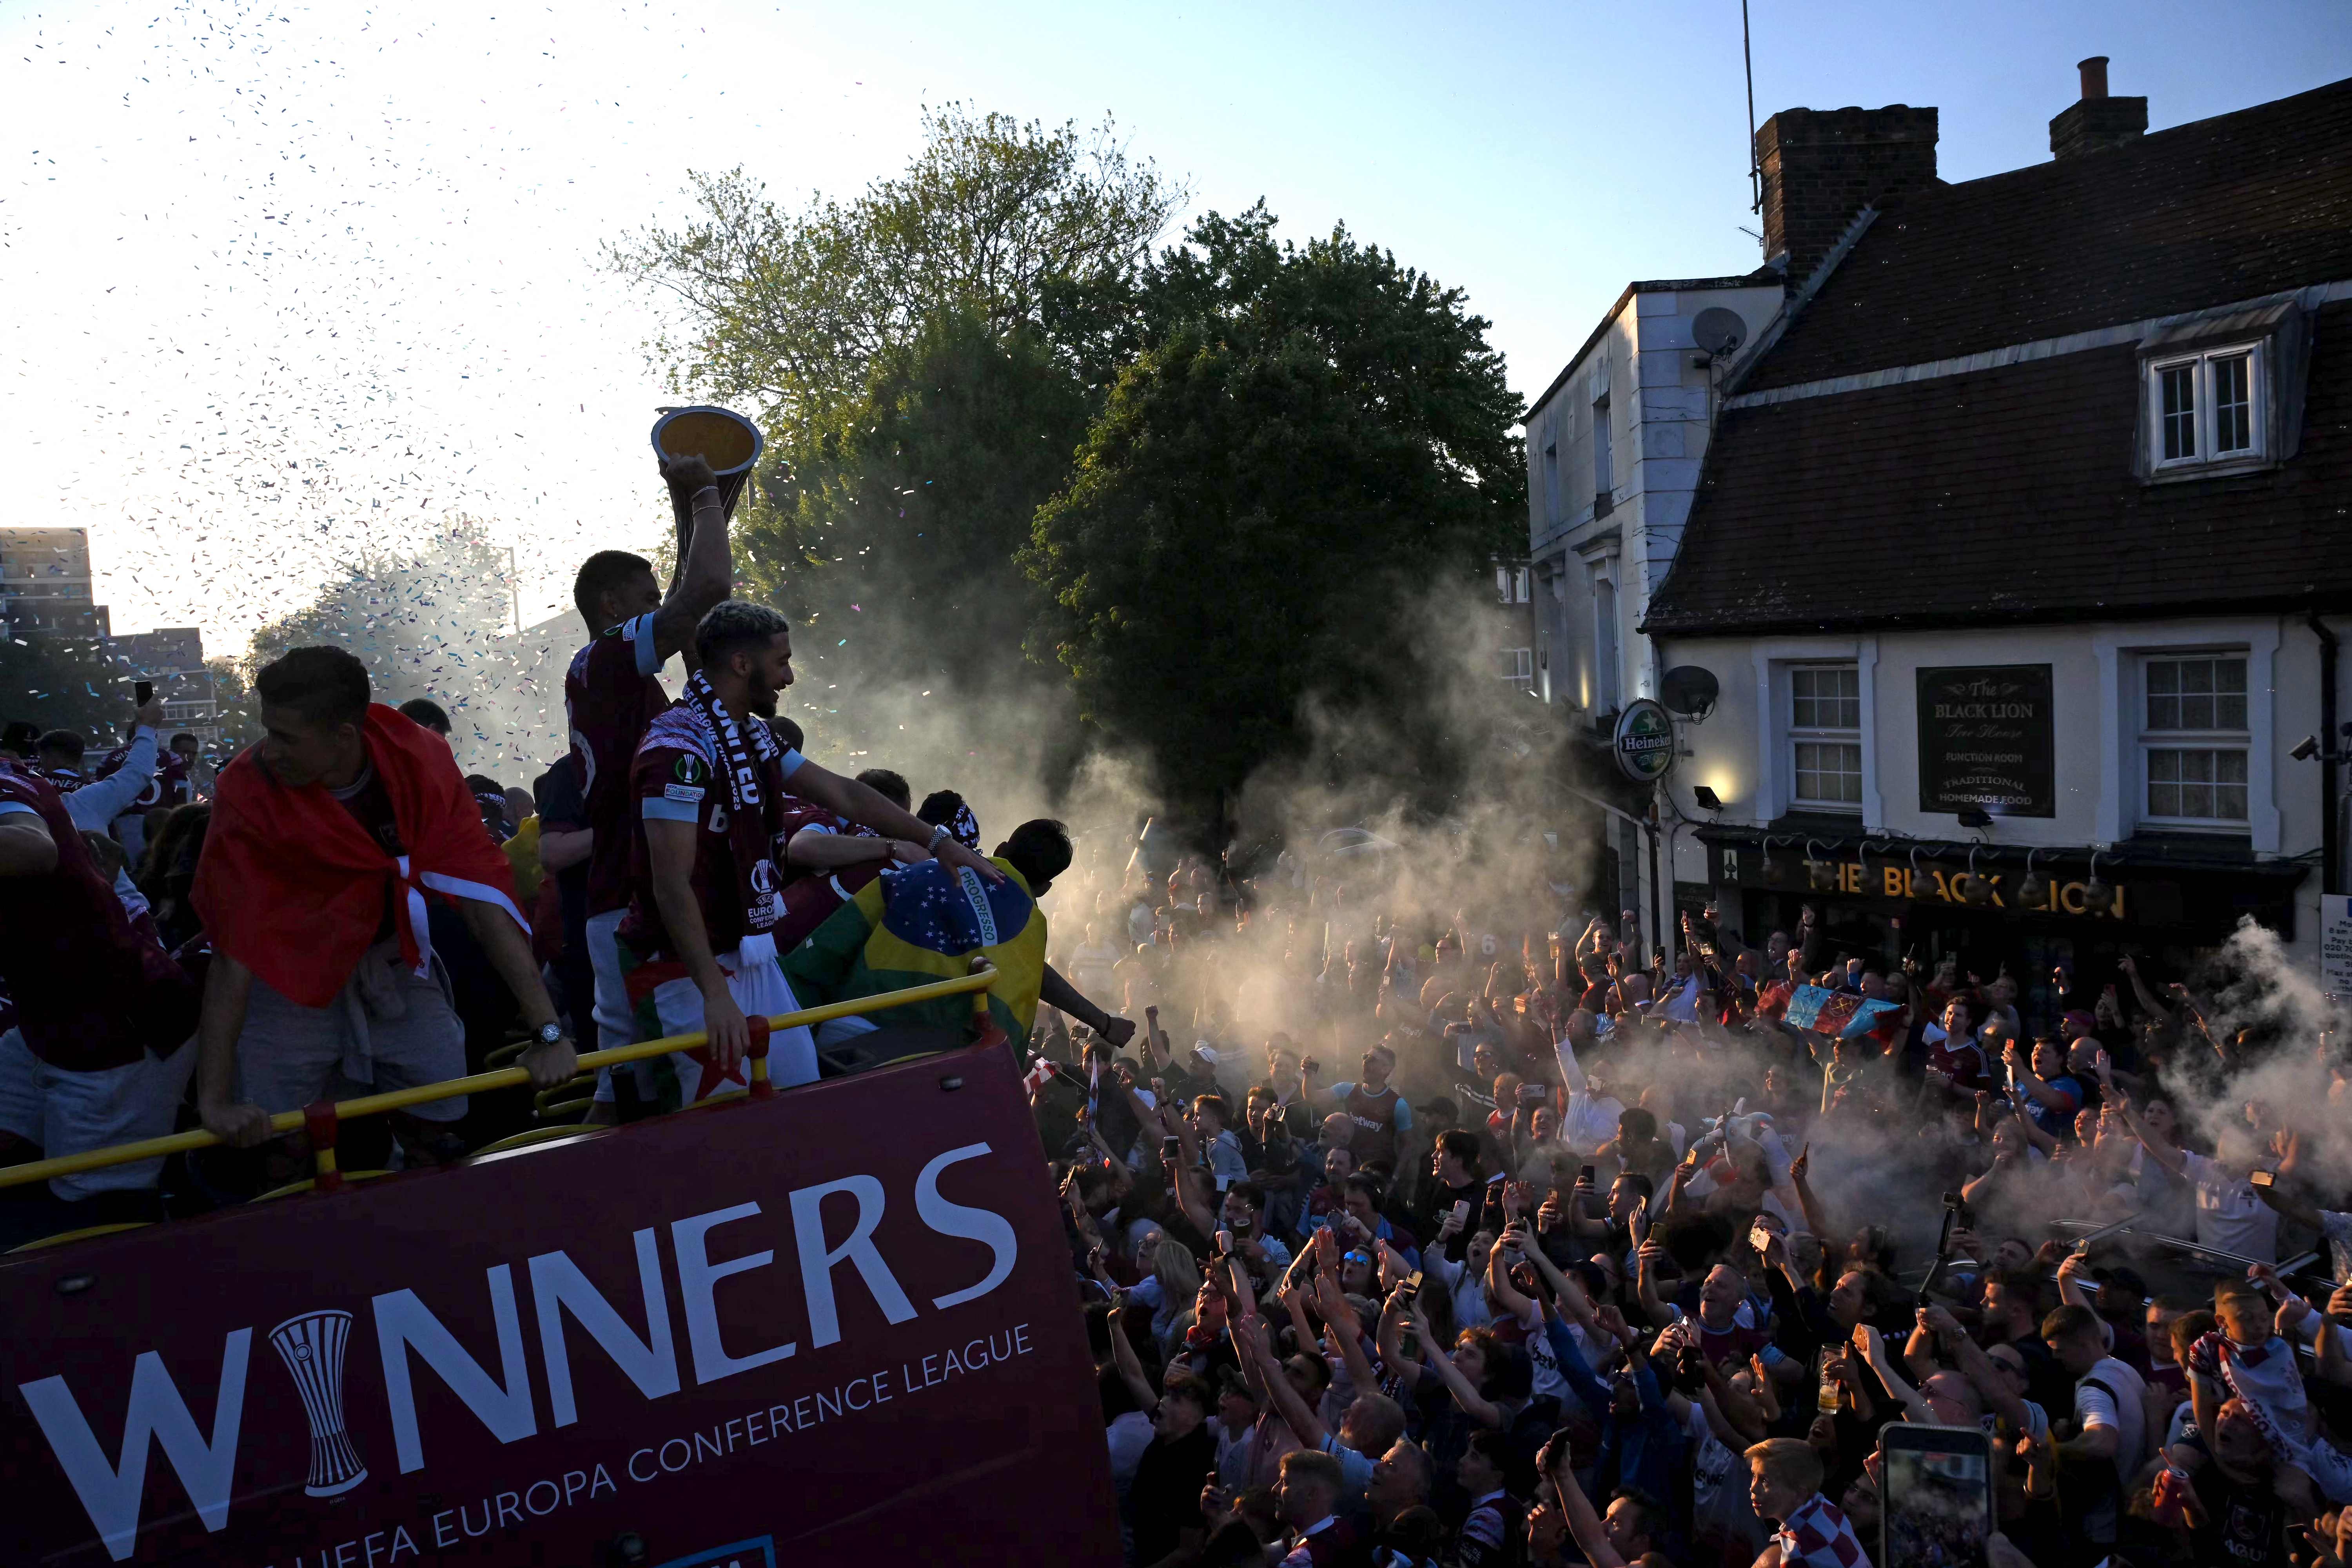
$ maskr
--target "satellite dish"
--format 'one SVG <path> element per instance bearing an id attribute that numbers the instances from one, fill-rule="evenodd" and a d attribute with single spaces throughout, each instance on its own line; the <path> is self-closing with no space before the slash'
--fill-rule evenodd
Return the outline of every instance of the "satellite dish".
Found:
<path id="1" fill-rule="evenodd" d="M 1719 683 L 1711 671 L 1697 666 L 1679 666 L 1665 671 L 1661 679 L 1661 701 L 1674 713 L 1696 722 L 1702 721 L 1711 713 L 1719 695 Z"/>
<path id="2" fill-rule="evenodd" d="M 1734 310 L 1722 307 L 1710 307 L 1701 311 L 1693 321 L 1691 331 L 1694 342 L 1710 355 L 1721 355 L 1738 349 L 1747 341 L 1748 330 L 1744 320 Z"/>

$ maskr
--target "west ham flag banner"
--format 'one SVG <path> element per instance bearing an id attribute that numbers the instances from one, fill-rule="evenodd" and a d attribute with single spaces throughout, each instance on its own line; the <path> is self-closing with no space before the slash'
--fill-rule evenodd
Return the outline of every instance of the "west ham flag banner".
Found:
<path id="1" fill-rule="evenodd" d="M 1845 1038 L 1872 1033 L 1881 1015 L 1897 1010 L 1895 1004 L 1883 1000 L 1867 1000 L 1855 994 L 1838 992 L 1816 985 L 1805 984 L 1796 987 L 1785 1012 L 1785 1022 L 1791 1027 Z"/>

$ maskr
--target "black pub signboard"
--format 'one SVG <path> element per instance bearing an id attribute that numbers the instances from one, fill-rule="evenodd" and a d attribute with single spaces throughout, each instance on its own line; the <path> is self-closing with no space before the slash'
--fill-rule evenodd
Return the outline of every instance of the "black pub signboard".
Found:
<path id="1" fill-rule="evenodd" d="M 1921 810 L 1951 815 L 1973 807 L 1995 816 L 2054 816 L 2053 731 L 2051 665 L 1922 668 L 1916 671 Z"/>

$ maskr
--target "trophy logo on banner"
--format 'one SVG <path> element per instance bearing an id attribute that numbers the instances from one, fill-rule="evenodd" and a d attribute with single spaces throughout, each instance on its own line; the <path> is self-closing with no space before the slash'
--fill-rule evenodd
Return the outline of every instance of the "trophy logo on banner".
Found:
<path id="1" fill-rule="evenodd" d="M 343 1405 L 344 1359 L 352 1317 L 349 1311 L 322 1309 L 288 1320 L 271 1331 L 268 1338 L 285 1364 L 302 1401 L 310 1430 L 312 1457 L 305 1491 L 315 1498 L 339 1495 L 363 1482 L 368 1473 L 347 1430 Z"/>

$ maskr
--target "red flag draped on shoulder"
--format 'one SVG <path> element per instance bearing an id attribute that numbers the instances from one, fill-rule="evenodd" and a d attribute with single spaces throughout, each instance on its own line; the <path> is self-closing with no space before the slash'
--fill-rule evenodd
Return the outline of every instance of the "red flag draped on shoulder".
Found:
<path id="1" fill-rule="evenodd" d="M 369 758 L 387 791 L 405 855 L 395 858 L 322 785 L 288 788 L 272 778 L 250 748 L 220 774 L 192 897 L 212 942 L 285 996 L 305 1006 L 323 1006 L 331 1002 L 376 937 L 388 893 L 403 959 L 421 971 L 431 952 L 423 889 L 495 904 L 530 931 L 514 901 L 511 867 L 488 832 L 446 744 L 390 707 L 371 704 L 362 728 Z"/>

